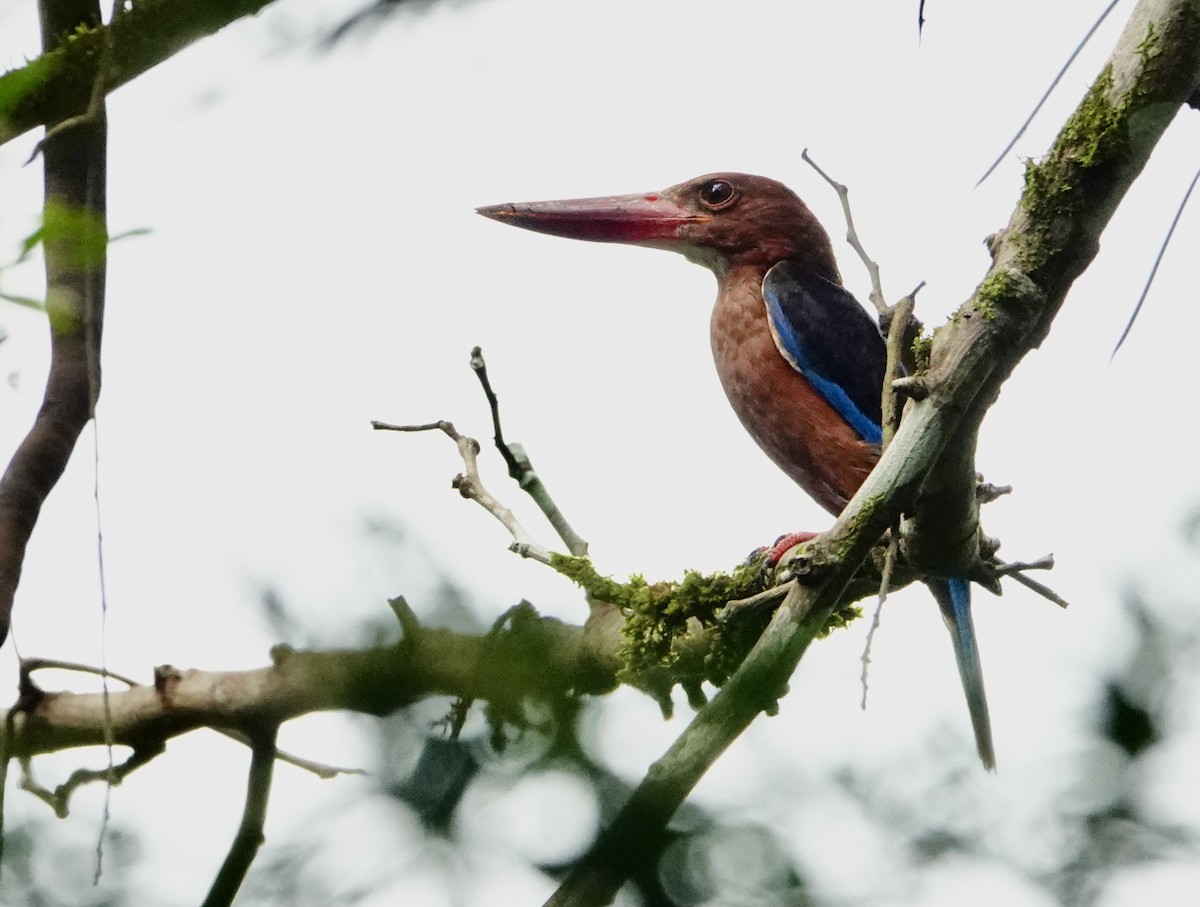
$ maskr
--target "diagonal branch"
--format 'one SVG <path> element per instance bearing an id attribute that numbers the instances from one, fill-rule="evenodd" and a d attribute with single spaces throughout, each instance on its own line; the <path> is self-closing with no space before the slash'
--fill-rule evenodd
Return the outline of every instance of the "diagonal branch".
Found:
<path id="1" fill-rule="evenodd" d="M 931 367 L 923 382 L 923 398 L 915 402 L 889 448 L 829 532 L 811 545 L 809 557 L 827 566 L 820 584 L 793 588 L 760 641 L 726 686 L 704 707 L 663 758 L 655 764 L 621 812 L 548 903 L 548 907 L 591 907 L 608 903 L 636 865 L 640 846 L 623 846 L 623 837 L 635 824 L 640 840 L 654 839 L 709 766 L 782 690 L 810 642 L 812 626 L 823 626 L 849 576 L 887 526 L 927 488 L 957 516 L 955 495 L 970 496 L 970 506 L 977 506 L 972 454 L 979 422 L 1020 358 L 1041 342 L 1070 287 L 1096 254 L 1099 235 L 1172 118 L 1200 82 L 1200 3 L 1195 0 L 1141 0 L 1133 14 L 1110 61 L 1043 161 L 1028 168 L 1025 190 L 1004 236 L 998 240 L 993 268 L 952 322 L 935 335 Z M 937 552 L 926 540 L 939 532 L 952 541 L 926 497 L 909 531 L 919 550 Z M 978 568 L 981 556 L 978 538 L 952 545 L 949 557 Z"/>
<path id="2" fill-rule="evenodd" d="M 974 450 L 979 423 L 1022 356 L 1041 343 L 1073 283 L 1097 254 L 1101 232 L 1160 137 L 1200 79 L 1200 3 L 1195 0 L 1142 0 L 1133 12 L 1110 59 L 1075 112 L 1064 125 L 1047 156 L 1027 167 L 1024 191 L 1008 225 L 993 242 L 993 265 L 971 298 L 933 338 L 930 371 L 922 378 L 927 398 L 917 404 L 899 434 L 921 432 L 920 423 L 907 424 L 930 409 L 956 410 L 953 432 L 929 440 L 939 445 L 936 465 L 924 483 L 905 532 L 909 556 L 926 572 L 969 575 L 990 586 L 987 541 L 979 531 Z"/>
<path id="3" fill-rule="evenodd" d="M 104 96 L 200 39 L 241 18 L 257 13 L 272 0 L 137 0 L 106 28 L 94 20 L 22 67 L 0 75 L 0 145 L 42 125 L 50 126 L 86 112 L 97 85 Z M 96 78 L 103 67 L 103 79 Z"/>

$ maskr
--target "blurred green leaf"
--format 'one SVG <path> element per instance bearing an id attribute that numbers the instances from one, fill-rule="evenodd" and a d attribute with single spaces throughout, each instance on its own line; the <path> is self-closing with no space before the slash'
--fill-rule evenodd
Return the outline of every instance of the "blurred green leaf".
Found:
<path id="1" fill-rule="evenodd" d="M 45 311 L 45 306 L 44 301 L 22 296 L 6 293 L 0 290 L 0 299 L 25 307 L 41 311 Z"/>
<path id="2" fill-rule="evenodd" d="M 104 224 L 89 211 L 53 203 L 48 206 L 43 224 L 22 239 L 20 254 L 8 264 L 0 265 L 0 273 L 27 261 L 37 247 L 48 241 L 61 241 L 73 267 L 89 267 L 102 261 L 106 247 L 121 240 L 148 235 L 154 232 L 149 228 L 134 228 L 112 236 L 105 236 Z M 45 301 L 0 291 L 0 300 L 40 311 L 45 311 Z M 77 244 L 73 249 L 69 243 Z"/>

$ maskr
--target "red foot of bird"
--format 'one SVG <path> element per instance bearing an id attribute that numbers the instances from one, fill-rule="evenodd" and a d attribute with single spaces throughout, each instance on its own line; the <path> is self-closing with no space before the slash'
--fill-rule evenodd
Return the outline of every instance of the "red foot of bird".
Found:
<path id="1" fill-rule="evenodd" d="M 797 545 L 815 538 L 820 533 L 802 531 L 781 535 L 769 550 L 766 562 L 767 568 L 773 568 L 788 550 Z"/>

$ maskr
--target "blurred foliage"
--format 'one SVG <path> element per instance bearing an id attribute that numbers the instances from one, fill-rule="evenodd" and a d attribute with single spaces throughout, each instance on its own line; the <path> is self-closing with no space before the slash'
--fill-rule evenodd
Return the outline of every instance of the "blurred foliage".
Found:
<path id="1" fill-rule="evenodd" d="M 383 720 L 362 722 L 375 741 L 362 762 L 371 772 L 365 786 L 346 780 L 320 820 L 271 836 L 238 901 L 239 905 L 316 905 L 375 903 L 423 878 L 444 903 L 485 903 L 476 879 L 493 876 L 499 863 L 541 885 L 564 878 L 630 794 L 631 786 L 597 751 L 603 709 L 614 707 L 581 697 L 528 705 L 519 722 L 498 726 L 480 702 L 458 717 L 453 700 L 442 698 L 417 703 Z M 895 765 L 872 775 L 848 768 L 788 786 L 795 814 L 802 815 L 819 795 L 854 804 L 873 833 L 892 848 L 898 870 L 889 893 L 895 903 L 911 902 L 926 872 L 966 859 L 1007 868 L 1044 892 L 1048 901 L 1071 907 L 1096 905 L 1123 872 L 1175 861 L 1197 861 L 1198 828 L 1164 821 L 1149 789 L 1160 751 L 1188 731 L 1189 700 L 1200 675 L 1200 613 L 1166 593 L 1150 594 L 1149 578 L 1125 590 L 1125 655 L 1113 658 L 1095 690 L 1090 742 L 1052 768 L 1057 795 L 1039 806 L 1025 845 L 1036 842 L 1038 865 L 1016 852 L 988 818 L 970 759 L 949 759 L 933 741 L 915 765 Z M 661 840 L 629 842 L 646 856 L 617 903 L 647 907 L 802 907 L 845 902 L 843 892 L 815 886 L 807 876 L 805 843 L 751 818 L 754 803 L 730 814 L 686 803 Z M 91 853 L 86 843 L 64 846 L 48 820 L 8 830 L 0 903 L 43 906 L 146 904 L 127 884 L 138 850 L 134 834 L 111 832 L 100 887 L 90 887 Z M 418 580 L 432 590 L 422 621 L 481 633 L 494 621 L 445 576 Z M 319 634 L 279 588 L 264 587 L 263 616 L 275 632 L 297 644 L 318 643 Z M 1200 573 L 1200 509 L 1187 525 L 1178 571 Z M 358 636 L 367 645 L 399 632 L 392 618 L 362 624 Z M 367 528 L 403 550 L 415 544 L 411 534 L 390 522 Z M 763 774 L 797 772 L 797 765 L 758 765 Z M 860 847 L 851 833 L 845 846 Z M 1089 741 L 1083 727 L 1074 736 Z"/>
<path id="2" fill-rule="evenodd" d="M 500 724 L 484 703 L 474 703 L 463 717 L 449 696 L 427 700 L 374 723 L 376 755 L 366 760 L 374 784 L 364 800 L 345 803 L 345 818 L 358 811 L 393 817 L 397 828 L 379 834 L 385 838 L 400 830 L 386 849 L 388 857 L 357 879 L 330 870 L 328 831 L 310 829 L 283 843 L 272 840 L 250 877 L 238 903 L 270 905 L 354 904 L 410 879 L 416 865 L 441 877 L 447 887 L 467 887 L 478 860 L 498 858 L 479 836 L 492 834 L 506 846 L 508 834 L 485 816 L 495 809 L 512 819 L 504 803 L 538 802 L 537 788 L 566 784 L 565 790 L 593 807 L 565 836 L 575 843 L 567 846 L 549 816 L 527 815 L 519 823 L 534 828 L 518 833 L 507 858 L 527 857 L 527 867 L 553 879 L 563 879 L 600 829 L 627 798 L 632 788 L 586 745 L 599 713 L 593 700 L 570 697 L 547 703 L 529 703 L 519 721 Z M 811 903 L 798 868 L 781 840 L 764 826 L 723 820 L 721 816 L 688 804 L 673 821 L 666 838 L 648 845 L 643 872 L 627 886 L 626 901 L 651 907 L 711 903 L 800 907 Z M 431 583 L 433 605 L 421 609 L 421 621 L 428 626 L 450 626 L 462 632 L 486 632 L 494 623 L 444 574 Z M 283 590 L 265 584 L 259 591 L 263 617 L 277 636 L 297 645 L 319 644 L 319 632 L 306 628 L 304 615 L 289 606 Z M 366 529 L 369 537 L 403 547 L 415 544 L 410 534 L 391 522 L 372 520 Z M 399 632 L 389 614 L 359 628 L 362 644 L 377 644 Z M 330 830 L 341 823 L 331 816 Z"/>
<path id="3" fill-rule="evenodd" d="M 72 840 L 57 832 L 57 821 L 47 814 L 44 818 L 4 828 L 4 850 L 3 873 L 0 877 L 0 903 L 28 907 L 116 907 L 136 903 L 130 884 L 131 870 L 140 855 L 135 831 L 109 826 L 104 837 L 103 872 L 93 885 L 96 862 L 96 841 Z"/>
<path id="4" fill-rule="evenodd" d="M 1062 865 L 1046 881 L 1064 905 L 1088 905 L 1098 902 L 1107 881 L 1123 871 L 1161 861 L 1199 858 L 1200 829 L 1161 821 L 1147 796 L 1147 778 L 1154 776 L 1157 748 L 1187 730 L 1182 721 L 1197 674 L 1197 636 L 1200 632 L 1200 611 L 1169 601 L 1149 602 L 1137 584 L 1125 591 L 1124 604 L 1133 629 L 1131 654 L 1102 683 L 1096 731 L 1106 746 L 1097 747 L 1079 775 L 1092 783 L 1086 800 L 1097 805 L 1081 812 L 1064 806 L 1064 820 L 1073 826 L 1072 845 L 1062 855 Z M 1192 537 L 1189 553 L 1194 560 L 1200 553 Z"/>
<path id="5" fill-rule="evenodd" d="M 344 19 L 331 29 L 322 39 L 322 44 L 327 48 L 331 48 L 352 35 L 363 35 L 378 27 L 399 13 L 412 14 L 424 13 L 434 6 L 453 6 L 460 7 L 473 0 L 456 0 L 452 4 L 446 0 L 372 0 L 359 10 Z"/>
<path id="6" fill-rule="evenodd" d="M 1152 788 L 1162 752 L 1191 732 L 1193 690 L 1200 678 L 1200 621 L 1187 582 L 1177 594 L 1155 573 L 1125 589 L 1121 647 L 1095 685 L 1091 723 L 1072 733 L 1083 745 L 1047 769 L 1054 793 L 1035 807 L 1025 841 L 1006 840 L 1001 828 L 1011 817 L 988 813 L 970 754 L 952 759 L 932 740 L 924 752 L 871 773 L 845 767 L 830 773 L 805 772 L 800 761 L 752 766 L 749 770 L 780 778 L 786 809 L 773 802 L 754 819 L 754 802 L 728 812 L 686 803 L 660 840 L 629 842 L 645 855 L 640 870 L 622 892 L 619 904 L 649 907 L 802 907 L 845 902 L 844 892 L 814 884 L 806 842 L 766 823 L 837 801 L 854 805 L 870 833 L 887 845 L 897 868 L 888 893 L 892 903 L 912 903 L 926 873 L 964 860 L 1005 868 L 1065 907 L 1096 905 L 1128 871 L 1181 862 L 1197 863 L 1198 827 L 1167 820 Z M 612 722 L 599 720 L 614 704 L 581 697 L 527 704 L 518 721 L 499 724 L 480 702 L 458 715 L 455 702 L 446 696 L 415 703 L 383 720 L 360 720 L 373 743 L 360 762 L 371 772 L 367 779 L 339 779 L 332 803 L 316 820 L 272 834 L 239 899 L 239 905 L 317 905 L 378 903 L 392 891 L 409 892 L 418 877 L 445 903 L 485 903 L 476 879 L 494 877 L 498 864 L 538 886 L 564 878 L 631 793 L 631 782 L 606 761 L 597 744 L 612 749 Z M 92 888 L 93 843 L 70 839 L 50 817 L 7 830 L 0 904 L 103 907 L 151 903 L 129 883 L 138 858 L 136 831 L 109 831 L 101 885 Z M 366 540 L 414 565 L 412 583 L 425 589 L 422 622 L 482 633 L 495 621 L 425 557 L 412 557 L 414 536 L 393 523 L 375 521 L 366 528 Z M 313 617 L 293 607 L 285 590 L 264 584 L 261 614 L 274 633 L 298 645 L 323 643 Z M 1190 518 L 1170 574 L 1200 575 L 1200 515 Z M 361 624 L 356 635 L 362 644 L 375 644 L 400 632 L 389 614 Z M 839 829 L 851 851 L 863 846 L 854 832 Z"/>
<path id="7" fill-rule="evenodd" d="M 1098 681 L 1092 741 L 1074 761 L 1055 766 L 1061 796 L 1043 807 L 1047 828 L 1036 831 L 1060 843 L 1038 871 L 998 848 L 965 766 L 930 752 L 924 779 L 897 785 L 897 776 L 866 776 L 848 770 L 811 782 L 859 804 L 868 821 L 896 846 L 906 867 L 896 891 L 913 890 L 925 870 L 948 860 L 968 858 L 1002 864 L 1032 880 L 1052 901 L 1072 907 L 1096 904 L 1112 880 L 1126 870 L 1163 860 L 1196 859 L 1197 829 L 1164 823 L 1147 800 L 1145 778 L 1158 747 L 1179 735 L 1180 706 L 1196 680 L 1200 614 L 1167 601 L 1152 604 L 1140 583 L 1125 591 L 1129 648 Z M 505 858 L 526 861 L 525 870 L 562 880 L 630 793 L 631 787 L 587 743 L 598 711 L 590 701 L 572 699 L 530 706 L 526 721 L 497 741 L 480 705 L 473 707 L 457 740 L 445 731 L 450 701 L 424 702 L 377 724 L 378 776 L 371 798 L 388 804 L 386 813 L 417 830 L 389 867 L 353 886 L 331 880 L 316 841 L 273 850 L 267 865 L 254 874 L 252 904 L 354 903 L 400 880 L 417 865 L 437 865 L 445 885 L 466 891 L 479 857 L 481 825 L 498 841 L 524 839 L 529 824 L 548 840 L 556 835 L 554 810 L 528 816 L 495 807 L 516 792 L 566 777 L 589 791 L 597 809 L 586 817 L 586 834 L 569 833 L 572 849 L 552 860 L 514 845 Z M 665 839 L 648 846 L 643 871 L 623 890 L 620 903 L 647 905 L 765 905 L 775 907 L 841 903 L 837 892 L 814 893 L 796 845 L 771 827 L 687 804 L 672 823 Z M 445 618 L 461 628 L 471 602 L 447 583 L 445 602 L 423 618 L 432 625 Z M 1191 568 L 1200 568 L 1200 513 L 1186 531 Z M 482 631 L 488 622 L 475 614 L 474 629 Z M 762 765 L 763 773 L 784 768 Z"/>

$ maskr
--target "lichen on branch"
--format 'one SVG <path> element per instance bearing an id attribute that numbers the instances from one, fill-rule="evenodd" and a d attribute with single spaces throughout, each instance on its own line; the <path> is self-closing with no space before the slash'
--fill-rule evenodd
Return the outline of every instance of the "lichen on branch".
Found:
<path id="1" fill-rule="evenodd" d="M 686 571 L 681 580 L 651 582 L 636 574 L 624 583 L 598 573 L 589 558 L 554 554 L 551 567 L 583 588 L 590 598 L 614 605 L 625 616 L 617 679 L 641 687 L 649 674 L 657 678 L 665 668 L 672 681 L 693 690 L 702 680 L 720 686 L 741 662 L 762 633 L 772 613 L 770 608 L 750 608 L 727 614 L 727 605 L 762 594 L 777 582 L 774 571 L 765 566 L 765 551 L 749 558 L 730 573 Z M 832 613 L 821 636 L 845 626 L 862 615 L 860 609 L 848 601 Z M 802 558 L 791 563 L 801 571 Z"/>

